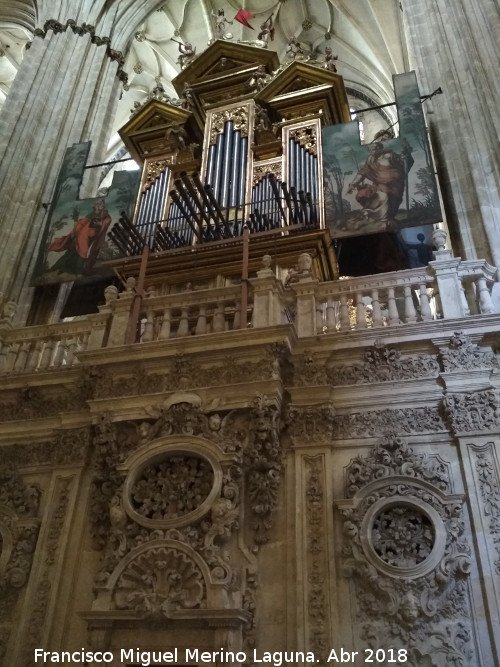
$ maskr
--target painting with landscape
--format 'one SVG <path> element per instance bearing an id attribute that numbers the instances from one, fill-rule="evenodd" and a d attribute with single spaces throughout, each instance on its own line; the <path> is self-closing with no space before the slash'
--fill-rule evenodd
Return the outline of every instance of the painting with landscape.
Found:
<path id="1" fill-rule="evenodd" d="M 334 125 L 323 129 L 323 162 L 326 223 L 334 238 L 362 235 L 391 231 L 396 232 L 403 228 L 432 224 L 442 220 L 436 181 L 415 72 L 394 76 L 394 86 L 399 119 L 399 137 L 392 137 L 390 133 L 380 135 L 369 144 L 361 146 L 357 121 Z"/>
<path id="2" fill-rule="evenodd" d="M 85 276 L 100 274 L 103 261 L 120 258 L 121 253 L 109 239 L 109 233 L 114 223 L 118 221 L 122 210 L 132 217 L 140 179 L 140 171 L 119 171 L 114 173 L 112 183 L 106 194 L 88 199 L 79 199 L 79 193 L 90 148 L 90 142 L 75 144 L 67 149 L 56 185 L 34 278 L 34 284 L 44 284 L 71 281 Z"/>

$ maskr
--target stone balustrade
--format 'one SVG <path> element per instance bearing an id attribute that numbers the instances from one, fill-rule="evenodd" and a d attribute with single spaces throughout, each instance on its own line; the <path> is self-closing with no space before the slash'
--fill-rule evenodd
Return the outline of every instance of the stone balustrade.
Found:
<path id="1" fill-rule="evenodd" d="M 191 291 L 161 296 L 149 296 L 144 299 L 141 322 L 140 341 L 144 343 L 156 340 L 163 340 L 239 329 L 241 320 L 241 286 L 228 287 Z M 250 321 L 251 315 L 251 306 L 247 315 Z"/>
<path id="2" fill-rule="evenodd" d="M 55 368 L 71 367 L 78 362 L 78 353 L 87 349 L 91 333 L 91 321 L 88 317 L 67 322 L 14 329 L 5 325 L 5 320 L 2 322 L 4 326 L 0 330 L 0 373 L 35 372 Z"/>
<path id="3" fill-rule="evenodd" d="M 320 283 L 312 274 L 312 258 L 304 252 L 283 285 L 270 266 L 270 256 L 264 257 L 264 267 L 249 283 L 247 326 L 258 329 L 290 323 L 294 326 L 299 338 L 421 323 L 429 323 L 429 336 L 433 333 L 432 320 L 491 315 L 500 312 L 500 305 L 491 293 L 496 269 L 482 260 L 463 261 L 442 248 L 435 253 L 435 259 L 427 267 Z M 3 316 L 0 320 L 0 373 L 34 372 L 50 369 L 70 368 L 77 362 L 79 352 L 125 345 L 132 307 L 137 295 L 132 281 L 122 293 L 112 286 L 105 289 L 105 304 L 99 307 L 99 312 L 72 321 L 14 329 L 12 323 L 16 305 L 8 301 L 3 307 Z M 188 289 L 182 292 L 160 295 L 151 290 L 142 300 L 136 341 L 140 344 L 241 329 L 241 285 L 200 290 Z"/>

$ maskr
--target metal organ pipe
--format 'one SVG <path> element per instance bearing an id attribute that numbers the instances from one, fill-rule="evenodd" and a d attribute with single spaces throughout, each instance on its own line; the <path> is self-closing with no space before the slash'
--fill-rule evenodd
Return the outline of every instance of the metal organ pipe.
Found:
<path id="1" fill-rule="evenodd" d="M 240 201 L 238 196 L 239 192 L 239 185 L 241 165 L 240 161 L 241 145 L 242 140 L 240 131 L 235 129 L 233 137 L 233 147 L 231 159 L 232 160 L 231 169 L 231 179 L 230 198 L 227 206 L 234 207 L 239 206 L 242 202 Z"/>
<path id="2" fill-rule="evenodd" d="M 217 198 L 223 208 L 229 205 L 229 194 L 231 170 L 231 164 L 233 157 L 233 145 L 234 125 L 232 121 L 227 121 L 225 124 L 223 148 L 222 178 L 219 195 Z"/>
<path id="3" fill-rule="evenodd" d="M 248 141 L 248 137 L 242 137 L 241 140 L 240 166 L 239 173 L 238 205 L 239 206 L 243 207 L 245 203 L 245 192 L 247 169 L 247 157 Z"/>
<path id="4" fill-rule="evenodd" d="M 209 183 L 212 187 L 213 192 L 216 199 L 220 190 L 220 186 L 222 178 L 223 160 L 223 147 L 224 135 L 220 133 L 217 137 L 215 148 L 215 153 L 214 157 L 212 174 L 211 179 Z"/>

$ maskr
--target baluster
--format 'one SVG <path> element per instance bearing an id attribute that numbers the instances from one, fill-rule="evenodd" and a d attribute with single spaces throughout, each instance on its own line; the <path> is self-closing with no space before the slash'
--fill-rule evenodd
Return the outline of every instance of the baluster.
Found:
<path id="1" fill-rule="evenodd" d="M 373 327 L 380 327 L 384 325 L 383 321 L 382 314 L 380 306 L 379 295 L 378 289 L 372 289 L 371 295 L 372 301 L 372 319 Z"/>
<path id="2" fill-rule="evenodd" d="M 154 338 L 154 314 L 152 310 L 149 310 L 146 315 L 146 321 L 141 339 L 142 342 L 151 342 Z"/>
<path id="3" fill-rule="evenodd" d="M 326 310 L 326 323 L 327 331 L 335 331 L 336 329 L 335 303 L 333 298 L 329 298 L 327 301 Z"/>
<path id="4" fill-rule="evenodd" d="M 347 297 L 344 293 L 340 297 L 340 320 L 341 330 L 345 330 L 350 328 L 350 323 L 349 310 L 347 302 Z"/>
<path id="5" fill-rule="evenodd" d="M 232 325 L 233 330 L 237 330 L 240 329 L 241 323 L 241 305 L 240 301 L 236 301 L 233 319 L 233 327 Z"/>
<path id="6" fill-rule="evenodd" d="M 43 340 L 38 339 L 32 346 L 28 357 L 26 366 L 26 370 L 31 371 L 36 370 L 41 356 L 43 345 Z"/>
<path id="7" fill-rule="evenodd" d="M 478 293 L 479 309 L 482 314 L 490 314 L 495 312 L 494 306 L 491 297 L 489 289 L 488 290 L 486 279 L 483 277 L 479 277 L 476 282 Z"/>
<path id="8" fill-rule="evenodd" d="M 52 363 L 52 367 L 61 367 L 65 354 L 65 346 L 64 339 L 60 339 L 59 341 L 56 341 L 56 347 L 55 352 Z"/>
<path id="9" fill-rule="evenodd" d="M 367 328 L 366 316 L 366 312 L 365 305 L 363 301 L 363 295 L 361 291 L 356 293 L 356 329 L 363 329 Z"/>
<path id="10" fill-rule="evenodd" d="M 171 309 L 166 307 L 163 314 L 163 318 L 158 338 L 162 340 L 168 339 L 170 337 L 171 329 Z"/>
<path id="11" fill-rule="evenodd" d="M 408 323 L 412 323 L 417 321 L 417 313 L 414 305 L 411 285 L 404 285 L 405 307 L 405 321 Z"/>
<path id="12" fill-rule="evenodd" d="M 316 305 L 316 334 L 323 333 L 325 324 L 324 321 L 323 309 L 323 305 L 321 302 L 317 302 Z"/>
<path id="13" fill-rule="evenodd" d="M 419 287 L 420 291 L 420 306 L 421 316 L 423 321 L 432 321 L 432 312 L 430 306 L 429 298 L 427 294 L 427 289 L 425 283 L 421 283 Z"/>
<path id="14" fill-rule="evenodd" d="M 6 366 L 5 368 L 6 372 L 11 372 L 14 368 L 18 353 L 20 347 L 20 343 L 12 343 L 8 349 L 6 360 Z"/>
<path id="15" fill-rule="evenodd" d="M 30 342 L 23 342 L 20 347 L 14 366 L 14 371 L 24 371 L 26 367 L 26 362 L 30 347 Z"/>
<path id="16" fill-rule="evenodd" d="M 221 332 L 225 330 L 225 323 L 224 306 L 224 302 L 219 302 L 214 313 L 213 317 L 212 326 L 213 332 Z"/>
<path id="17" fill-rule="evenodd" d="M 53 339 L 49 338 L 44 341 L 44 346 L 43 351 L 41 357 L 39 368 L 42 369 L 47 369 L 51 363 L 54 346 L 55 342 Z"/>
<path id="18" fill-rule="evenodd" d="M 0 373 L 6 372 L 6 366 L 7 356 L 10 345 L 7 343 L 2 343 L 0 340 Z"/>
<path id="19" fill-rule="evenodd" d="M 68 367 L 72 367 L 75 363 L 77 361 L 75 356 L 77 347 L 77 337 L 71 337 L 66 340 L 66 357 L 65 362 Z"/>
<path id="20" fill-rule="evenodd" d="M 461 300 L 464 314 L 464 316 L 469 316 L 470 314 L 470 309 L 465 290 L 465 287 L 462 283 L 462 288 L 460 291 Z"/>
<path id="21" fill-rule="evenodd" d="M 388 305 L 389 325 L 396 325 L 400 324 L 400 320 L 395 297 L 395 288 L 391 287 L 387 287 L 388 299 Z"/>
<path id="22" fill-rule="evenodd" d="M 189 333 L 189 323 L 188 308 L 184 306 L 181 310 L 181 315 L 177 332 L 177 337 L 186 337 Z"/>
<path id="23" fill-rule="evenodd" d="M 207 326 L 206 305 L 200 305 L 199 310 L 197 322 L 195 332 L 196 335 L 205 334 L 207 331 Z"/>
<path id="24" fill-rule="evenodd" d="M 80 351 L 84 351 L 87 349 L 89 341 L 90 336 L 90 332 L 86 332 L 78 339 L 77 344 L 77 348 L 80 353 Z"/>

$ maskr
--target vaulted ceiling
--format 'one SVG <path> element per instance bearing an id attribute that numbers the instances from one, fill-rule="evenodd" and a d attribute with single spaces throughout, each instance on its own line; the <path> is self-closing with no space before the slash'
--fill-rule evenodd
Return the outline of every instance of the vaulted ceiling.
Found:
<path id="1" fill-rule="evenodd" d="M 129 83 L 123 89 L 114 124 L 114 131 L 109 147 L 110 156 L 121 146 L 116 130 L 128 120 L 135 101 L 142 102 L 155 85 L 155 77 L 160 77 L 167 94 L 177 97 L 170 80 L 181 70 L 177 62 L 179 54 L 178 46 L 171 38 L 196 45 L 196 54 L 202 52 L 214 38 L 214 20 L 212 15 L 222 8 L 228 20 L 226 38 L 234 42 L 256 40 L 260 25 L 272 14 L 275 24 L 275 39 L 268 45 L 283 61 L 288 42 L 293 35 L 298 39 L 306 57 L 318 50 L 323 53 L 326 46 L 330 46 L 338 57 L 337 67 L 344 80 L 350 94 L 365 100 L 365 107 L 372 101 L 377 104 L 393 100 L 392 75 L 404 71 L 406 67 L 404 47 L 400 26 L 399 0 L 166 0 L 161 9 L 152 12 L 144 24 L 134 27 L 134 33 L 126 58 L 125 70 L 129 77 Z M 0 8 L 0 106 L 2 105 L 12 83 L 35 24 L 35 14 L 32 0 L 2 0 Z M 233 20 L 241 7 L 255 15 L 248 20 L 254 31 Z"/>

